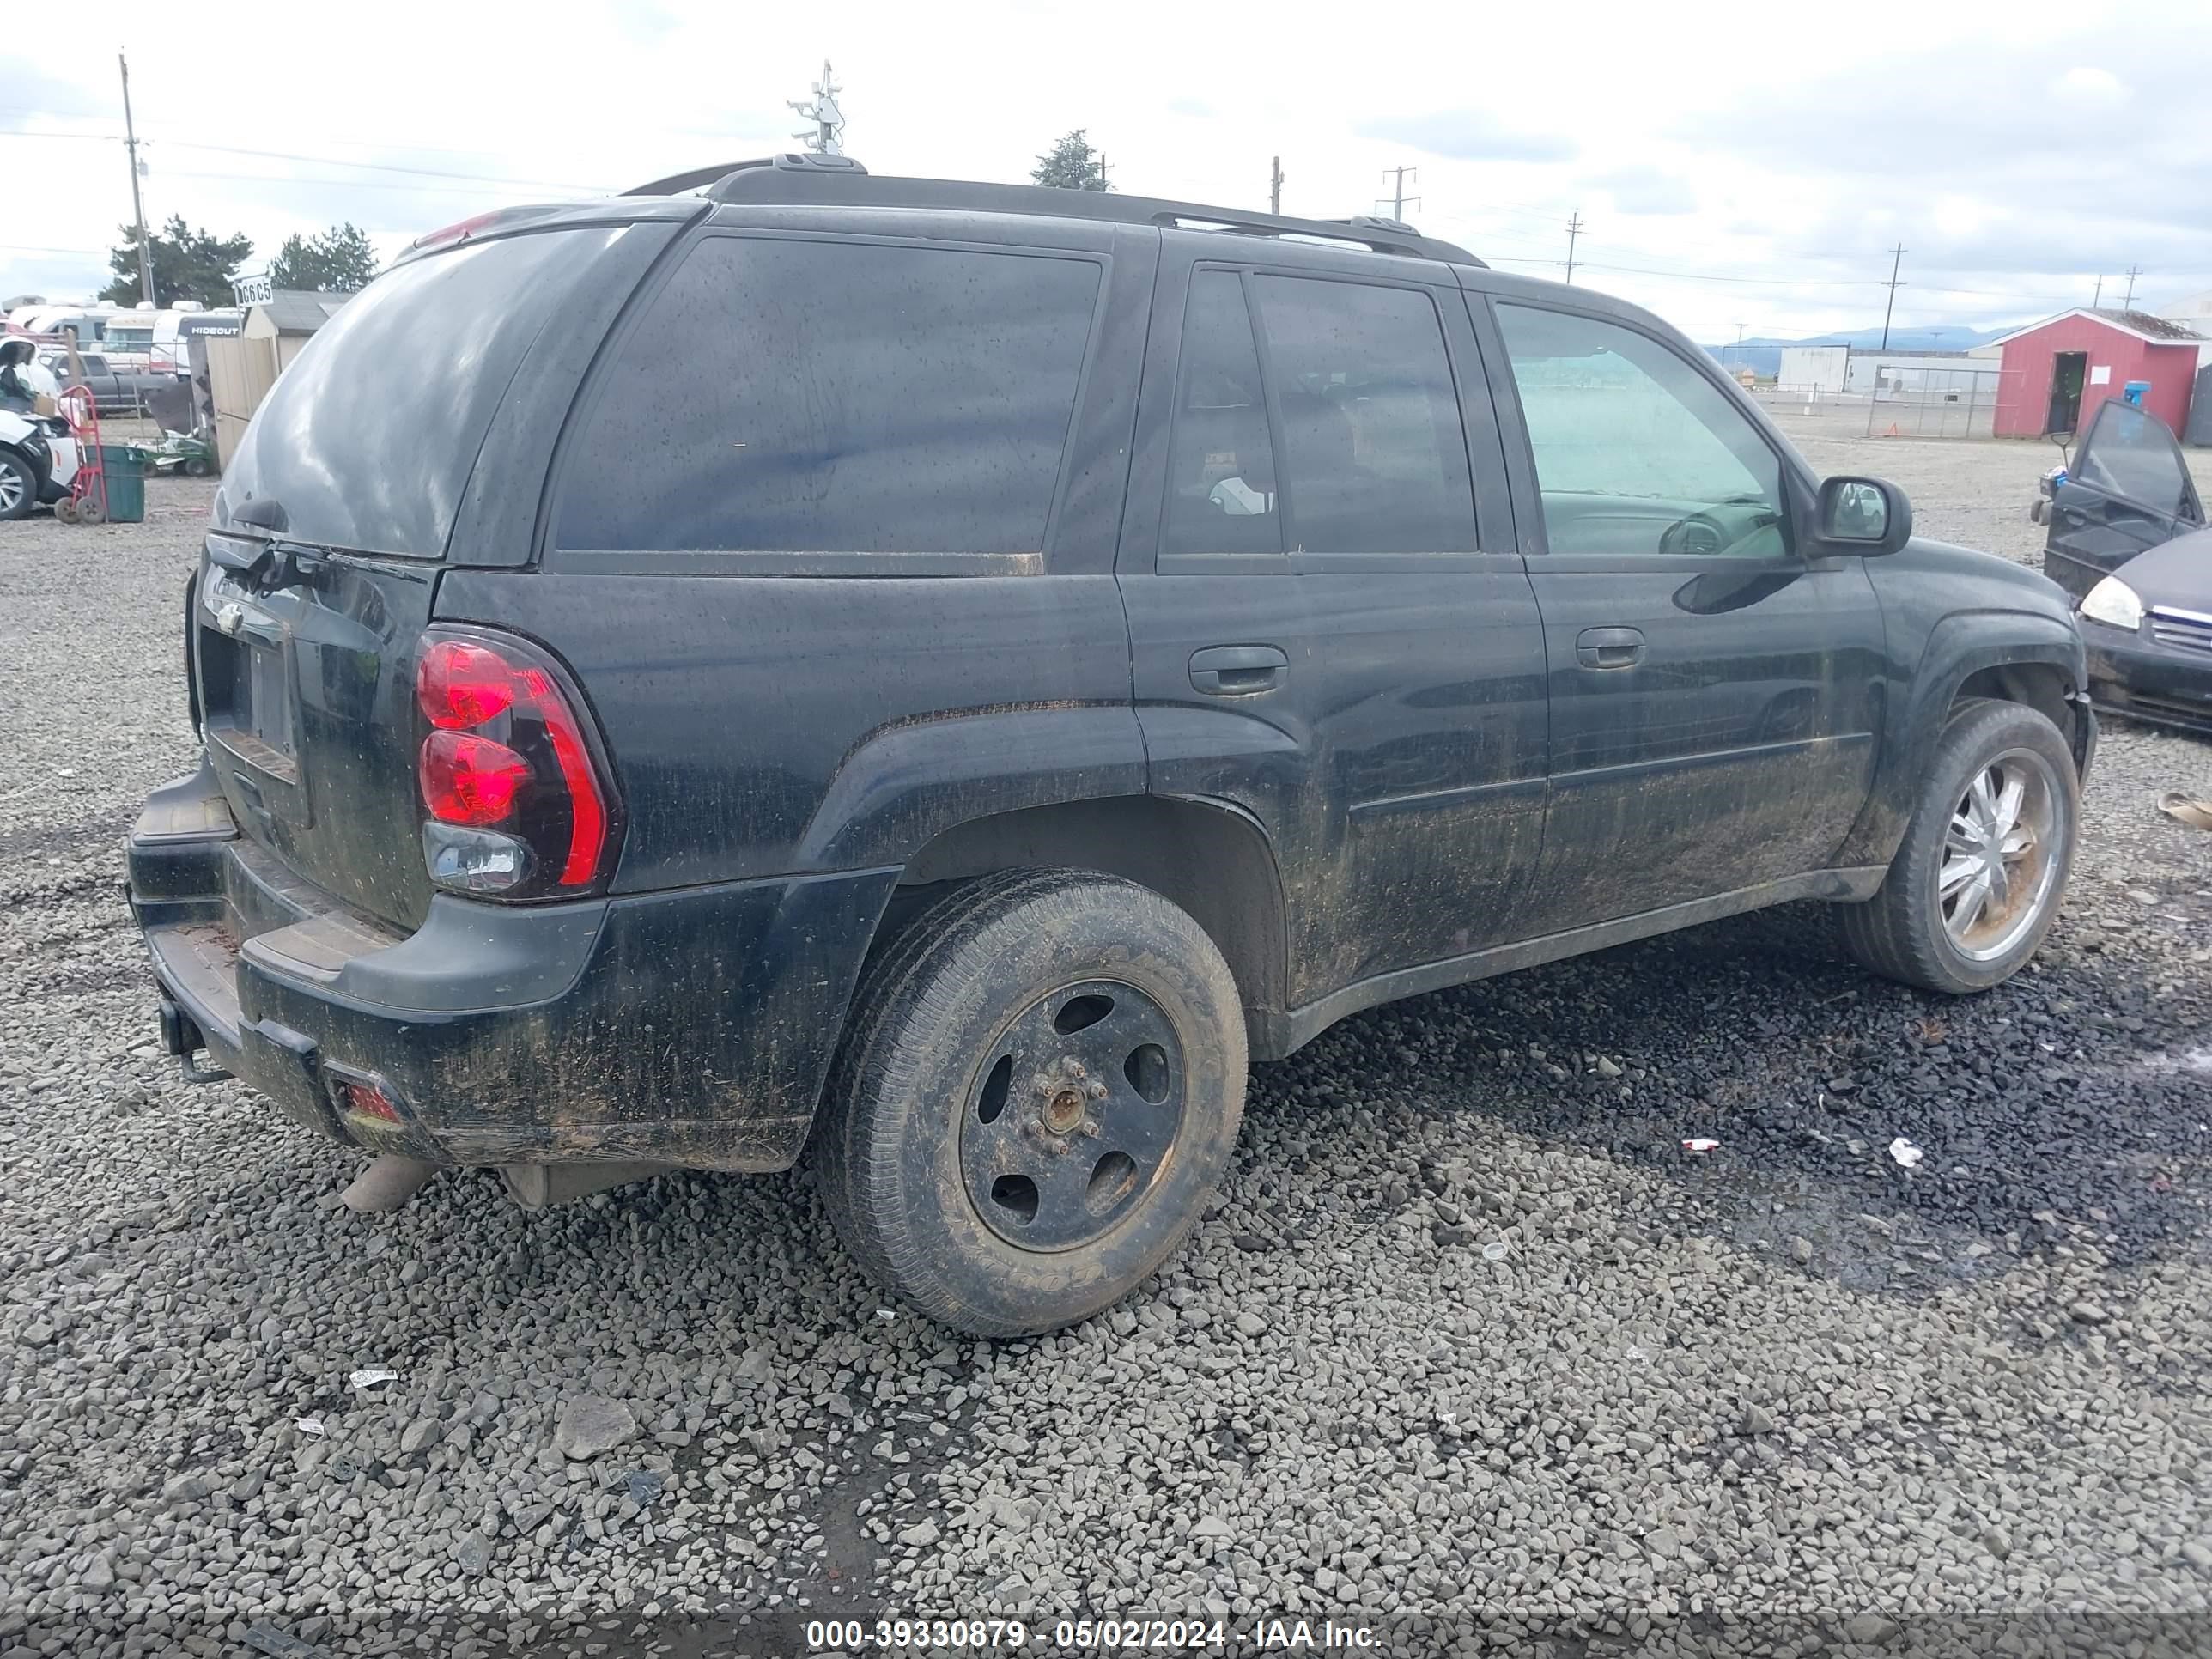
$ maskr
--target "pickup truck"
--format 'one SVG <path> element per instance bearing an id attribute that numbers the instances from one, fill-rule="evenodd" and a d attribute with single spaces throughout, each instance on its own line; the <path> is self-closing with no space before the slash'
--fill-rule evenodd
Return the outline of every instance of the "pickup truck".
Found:
<path id="1" fill-rule="evenodd" d="M 106 354 L 80 352 L 77 361 L 82 368 L 81 376 L 73 374 L 66 353 L 49 353 L 42 361 L 64 386 L 81 381 L 93 391 L 96 409 L 102 414 L 135 414 L 143 410 L 147 399 L 159 390 L 176 384 L 177 376 L 150 370 L 138 370 L 112 363 Z"/>

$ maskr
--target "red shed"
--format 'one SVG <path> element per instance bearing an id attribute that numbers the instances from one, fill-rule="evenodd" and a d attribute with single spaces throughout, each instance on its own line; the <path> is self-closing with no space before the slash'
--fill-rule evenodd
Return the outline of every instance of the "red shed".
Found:
<path id="1" fill-rule="evenodd" d="M 2028 437 L 2084 428 L 2098 404 L 2122 394 L 2130 382 L 2147 382 L 2141 403 L 2179 434 L 2185 425 L 2202 337 L 2189 328 L 2141 311 L 2081 307 L 2051 318 L 1991 343 L 2001 350 L 2002 367 L 1994 422 L 1995 435 Z"/>

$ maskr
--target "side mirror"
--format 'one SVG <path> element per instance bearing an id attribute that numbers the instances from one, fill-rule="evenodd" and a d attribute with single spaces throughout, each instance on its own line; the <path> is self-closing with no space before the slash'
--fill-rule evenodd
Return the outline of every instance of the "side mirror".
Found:
<path id="1" fill-rule="evenodd" d="M 1826 479 L 1820 488 L 1815 511 L 1814 538 L 1820 552 L 1882 556 L 1900 550 L 1912 533 L 1912 512 L 1903 489 L 1886 480 L 1842 475 Z"/>

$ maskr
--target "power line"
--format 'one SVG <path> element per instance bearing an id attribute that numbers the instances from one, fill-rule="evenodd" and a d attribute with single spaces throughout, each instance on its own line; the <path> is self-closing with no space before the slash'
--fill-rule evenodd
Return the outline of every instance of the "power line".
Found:
<path id="1" fill-rule="evenodd" d="M 395 164 L 351 161 L 343 158 L 178 140 L 162 140 L 167 148 L 351 168 L 411 176 L 471 182 L 508 184 L 595 193 L 603 192 L 604 185 L 406 167 Z M 94 139 L 127 143 L 131 140 L 111 134 L 52 133 L 0 129 L 0 137 Z"/>
<path id="2" fill-rule="evenodd" d="M 163 178 L 251 183 L 278 186 L 301 185 L 478 200 L 502 192 L 495 188 L 467 189 L 370 179 L 343 179 L 264 173 L 164 170 Z M 525 188 L 511 193 L 543 196 L 543 191 Z"/>

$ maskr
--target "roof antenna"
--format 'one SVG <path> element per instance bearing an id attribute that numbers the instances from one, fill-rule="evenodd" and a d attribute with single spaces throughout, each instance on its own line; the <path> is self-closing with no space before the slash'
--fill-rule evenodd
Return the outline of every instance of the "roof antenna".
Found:
<path id="1" fill-rule="evenodd" d="M 821 81 L 809 89 L 814 95 L 807 100 L 787 100 L 787 106 L 814 124 L 812 127 L 793 134 L 813 154 L 842 155 L 842 133 L 845 122 L 836 96 L 842 88 L 833 82 L 830 61 L 825 58 Z"/>

